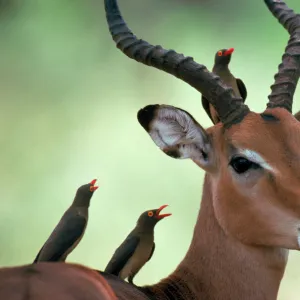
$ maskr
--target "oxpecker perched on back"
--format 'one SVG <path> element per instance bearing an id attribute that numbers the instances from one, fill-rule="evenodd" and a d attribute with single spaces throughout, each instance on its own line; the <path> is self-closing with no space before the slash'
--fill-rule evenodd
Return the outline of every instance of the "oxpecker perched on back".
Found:
<path id="1" fill-rule="evenodd" d="M 154 228 L 157 223 L 164 218 L 172 214 L 160 214 L 163 208 L 168 206 L 164 205 L 159 208 L 145 211 L 140 216 L 135 227 L 123 242 L 117 249 L 105 269 L 105 272 L 118 276 L 123 279 L 128 278 L 129 283 L 133 284 L 133 279 L 146 262 L 150 260 L 153 254 L 155 248 L 154 237 Z"/>
<path id="2" fill-rule="evenodd" d="M 40 250 L 33 263 L 42 262 L 64 262 L 66 258 L 75 248 L 83 237 L 88 221 L 88 210 L 93 193 L 97 190 L 98 186 L 95 186 L 96 178 L 88 184 L 82 185 L 77 191 L 72 204 L 64 214 L 48 239 Z"/>

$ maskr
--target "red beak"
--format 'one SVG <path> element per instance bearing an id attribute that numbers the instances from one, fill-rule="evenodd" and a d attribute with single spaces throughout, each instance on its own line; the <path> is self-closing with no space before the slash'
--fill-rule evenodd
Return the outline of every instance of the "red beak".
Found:
<path id="1" fill-rule="evenodd" d="M 172 214 L 169 213 L 165 214 L 160 214 L 160 213 L 164 208 L 168 206 L 169 205 L 162 205 L 161 207 L 157 209 L 155 217 L 158 219 L 159 219 L 159 220 L 172 215 Z"/>
<path id="2" fill-rule="evenodd" d="M 98 179 L 95 179 L 90 182 L 91 185 L 95 185 L 95 184 L 97 180 Z"/>
<path id="3" fill-rule="evenodd" d="M 229 49 L 225 51 L 223 55 L 226 56 L 230 55 L 234 52 L 234 48 L 229 48 Z"/>
<path id="4" fill-rule="evenodd" d="M 98 186 L 94 186 L 97 180 L 98 179 L 95 179 L 90 182 L 91 188 L 90 186 L 90 191 L 94 192 L 95 191 L 98 189 Z"/>

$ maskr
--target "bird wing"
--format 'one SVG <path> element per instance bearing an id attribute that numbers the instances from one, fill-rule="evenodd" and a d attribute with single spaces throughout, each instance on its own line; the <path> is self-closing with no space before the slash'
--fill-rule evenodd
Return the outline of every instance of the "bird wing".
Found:
<path id="1" fill-rule="evenodd" d="M 129 236 L 117 249 L 105 269 L 105 272 L 118 276 L 120 272 L 123 268 L 127 262 L 134 253 L 139 243 L 140 239 L 139 237 L 135 236 Z"/>
<path id="2" fill-rule="evenodd" d="M 245 85 L 241 79 L 237 78 L 236 77 L 236 82 L 240 93 L 242 98 L 243 98 L 244 101 L 244 103 L 247 97 L 247 90 Z"/>
<path id="3" fill-rule="evenodd" d="M 33 262 L 33 263 L 37 263 L 40 255 L 44 247 L 45 246 L 43 246 L 38 253 L 34 261 Z"/>
<path id="4" fill-rule="evenodd" d="M 64 219 L 63 217 L 48 239 L 38 254 L 34 262 L 37 262 L 39 257 L 42 255 L 44 261 L 58 261 L 78 240 L 84 232 L 86 225 L 86 218 L 83 216 L 75 214 L 77 215 L 66 215 Z"/>
<path id="5" fill-rule="evenodd" d="M 151 252 L 147 261 L 148 261 L 152 258 L 155 248 L 155 244 L 153 241 L 153 246 Z"/>
<path id="6" fill-rule="evenodd" d="M 209 105 L 209 101 L 203 96 L 201 97 L 202 105 L 203 107 L 209 117 L 213 123 L 214 123 L 214 122 L 210 113 Z"/>

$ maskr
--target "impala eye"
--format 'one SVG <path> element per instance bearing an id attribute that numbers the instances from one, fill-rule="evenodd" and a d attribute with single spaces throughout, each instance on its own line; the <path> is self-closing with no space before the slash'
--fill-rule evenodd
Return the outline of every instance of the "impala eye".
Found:
<path id="1" fill-rule="evenodd" d="M 234 157 L 229 163 L 236 173 L 241 174 L 246 172 L 250 169 L 257 169 L 261 166 L 249 160 L 244 157 Z"/>

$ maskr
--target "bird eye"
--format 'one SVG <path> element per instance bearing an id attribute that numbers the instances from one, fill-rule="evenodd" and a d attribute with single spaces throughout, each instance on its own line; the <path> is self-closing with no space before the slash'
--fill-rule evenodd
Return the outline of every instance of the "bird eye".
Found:
<path id="1" fill-rule="evenodd" d="M 151 211 L 149 211 L 148 214 L 149 217 L 152 217 L 153 216 L 153 212 Z"/>
<path id="2" fill-rule="evenodd" d="M 217 55 L 220 56 L 222 56 L 223 52 L 222 54 L 222 51 L 218 51 Z"/>
<path id="3" fill-rule="evenodd" d="M 257 164 L 243 157 L 234 157 L 229 163 L 236 173 L 241 174 L 246 172 L 250 169 L 257 169 L 261 167 Z"/>

